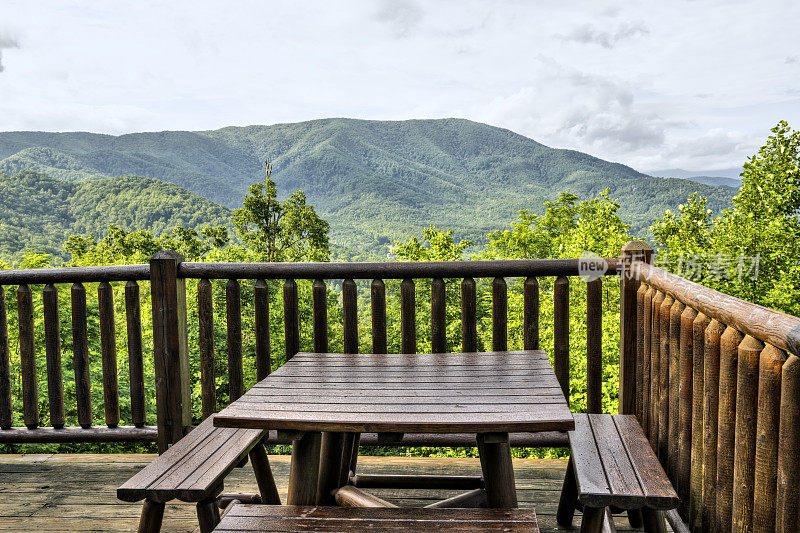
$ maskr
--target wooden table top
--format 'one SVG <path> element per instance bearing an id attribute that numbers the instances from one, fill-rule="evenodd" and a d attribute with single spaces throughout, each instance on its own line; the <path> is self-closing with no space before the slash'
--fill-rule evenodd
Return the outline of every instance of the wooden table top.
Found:
<path id="1" fill-rule="evenodd" d="M 215 426 L 226 427 L 313 431 L 427 433 L 536 432 L 574 429 L 573 417 L 545 352 L 535 351 L 402 355 L 298 353 L 289 361 L 215 416 Z"/>

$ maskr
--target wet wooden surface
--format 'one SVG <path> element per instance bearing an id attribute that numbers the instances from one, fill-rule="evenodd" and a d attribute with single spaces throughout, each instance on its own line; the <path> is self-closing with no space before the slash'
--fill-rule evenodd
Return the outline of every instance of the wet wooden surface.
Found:
<path id="1" fill-rule="evenodd" d="M 141 505 L 122 502 L 116 499 L 115 489 L 146 465 L 155 456 L 134 454 L 118 455 L 0 455 L 0 531 L 136 531 Z M 520 507 L 535 509 L 541 532 L 562 531 L 555 523 L 555 513 L 566 466 L 566 460 L 514 459 Z M 363 457 L 359 457 L 359 473 L 367 473 L 480 475 L 478 459 L 382 457 Z M 422 506 L 459 493 L 459 491 L 397 490 L 370 489 L 371 493 L 401 506 Z M 197 525 L 194 505 L 177 502 L 167 504 L 162 532 L 193 532 Z M 225 492 L 257 492 L 250 464 L 234 470 L 225 486 Z M 288 485 L 289 456 L 269 456 L 281 497 L 285 501 Z M 632 530 L 624 518 L 618 517 L 615 522 L 619 531 Z M 576 512 L 573 530 L 577 531 L 581 512 Z"/>

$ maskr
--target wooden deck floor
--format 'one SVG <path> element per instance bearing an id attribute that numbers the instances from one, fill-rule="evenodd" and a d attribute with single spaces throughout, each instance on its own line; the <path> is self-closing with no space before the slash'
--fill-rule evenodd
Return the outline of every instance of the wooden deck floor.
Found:
<path id="1" fill-rule="evenodd" d="M 152 459 L 152 455 L 0 455 L 0 531 L 136 531 L 140 510 L 140 504 L 127 504 L 116 499 L 115 489 Z M 535 508 L 542 532 L 563 530 L 555 524 L 555 512 L 566 463 L 562 460 L 515 459 L 514 463 L 521 506 Z M 480 475 L 480 466 L 476 459 L 381 457 L 361 457 L 359 461 L 359 473 L 427 473 Z M 192 532 L 196 526 L 194 505 L 177 502 L 167 505 L 162 532 Z M 375 494 L 402 505 L 419 506 L 456 494 L 451 491 L 375 491 Z M 250 465 L 233 472 L 226 483 L 225 492 L 256 492 Z M 289 456 L 269 456 L 283 500 L 286 496 L 289 464 Z M 624 531 L 630 529 L 625 518 L 616 518 L 617 529 Z M 579 524 L 580 514 L 577 512 L 575 524 Z"/>

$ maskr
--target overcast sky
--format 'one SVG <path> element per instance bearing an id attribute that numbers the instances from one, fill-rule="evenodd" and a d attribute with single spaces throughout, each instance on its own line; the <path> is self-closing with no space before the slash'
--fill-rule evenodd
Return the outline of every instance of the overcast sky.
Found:
<path id="1" fill-rule="evenodd" d="M 550 146 L 576 149 L 647 171 L 662 168 L 708 169 L 737 167 L 761 145 L 778 119 L 800 127 L 800 1 L 610 1 L 418 1 L 230 2 L 39 2 L 4 0 L 0 4 L 0 130 L 94 131 L 117 134 L 137 131 L 214 129 L 229 125 L 268 124 L 331 117 L 382 119 L 461 117 L 511 129 Z"/>

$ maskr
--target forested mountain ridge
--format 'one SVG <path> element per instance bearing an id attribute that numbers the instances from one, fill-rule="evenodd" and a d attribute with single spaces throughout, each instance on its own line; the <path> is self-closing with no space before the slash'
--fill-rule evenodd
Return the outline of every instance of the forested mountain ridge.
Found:
<path id="1" fill-rule="evenodd" d="M 273 160 L 273 176 L 282 197 L 301 188 L 320 215 L 331 223 L 331 241 L 359 249 L 381 250 L 394 239 L 403 239 L 430 224 L 455 229 L 457 236 L 483 242 L 486 233 L 507 225 L 521 208 L 541 212 L 543 202 L 565 190 L 588 198 L 608 187 L 621 204 L 620 215 L 640 233 L 667 208 L 674 208 L 696 190 L 709 199 L 708 207 L 716 211 L 726 206 L 734 191 L 675 179 L 652 178 L 624 165 L 608 162 L 577 151 L 554 149 L 511 131 L 461 119 L 376 121 L 335 118 L 268 126 L 229 127 L 211 131 L 190 132 L 184 131 L 139 133 L 117 136 L 83 133 L 0 132 L 0 170 L 34 169 L 65 180 L 82 181 L 125 174 L 163 179 L 230 208 L 239 207 L 249 185 L 263 178 L 263 160 Z"/>
<path id="2" fill-rule="evenodd" d="M 98 179 L 77 183 L 68 182 L 30 171 L 23 171 L 14 175 L 0 174 L 0 258 L 17 258 L 26 248 L 56 255 L 62 253 L 61 244 L 70 235 L 104 235 L 109 224 L 113 224 L 127 230 L 146 229 L 157 235 L 177 226 L 196 228 L 206 225 L 228 225 L 230 217 L 230 210 L 179 187 L 156 179 L 131 176 Z"/>

